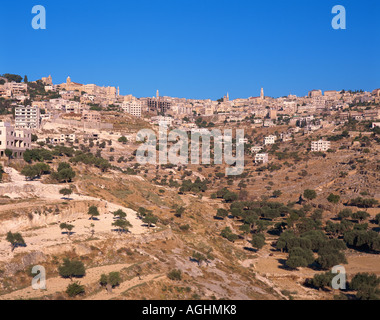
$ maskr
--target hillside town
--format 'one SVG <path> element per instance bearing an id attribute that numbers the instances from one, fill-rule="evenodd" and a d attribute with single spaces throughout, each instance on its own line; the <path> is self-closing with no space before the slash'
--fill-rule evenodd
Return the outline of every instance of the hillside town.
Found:
<path id="1" fill-rule="evenodd" d="M 260 299 L 298 300 L 353 299 L 371 300 L 380 297 L 375 281 L 365 287 L 354 284 L 380 275 L 380 205 L 380 88 L 370 91 L 345 89 L 324 91 L 315 88 L 302 97 L 291 94 L 275 98 L 266 96 L 263 87 L 252 88 L 259 96 L 230 100 L 229 93 L 217 100 L 202 100 L 161 96 L 159 90 L 151 97 L 138 98 L 132 95 L 120 95 L 120 87 L 78 83 L 69 78 L 59 85 L 51 75 L 34 81 L 16 74 L 2 74 L 0 78 L 0 299 L 83 299 L 96 300 L 119 299 L 147 299 L 236 300 Z M 184 132 L 187 137 L 201 135 L 203 144 L 185 147 L 199 156 L 199 151 L 211 154 L 212 161 L 187 162 L 189 154 L 176 163 L 143 163 L 137 159 L 138 150 L 147 141 L 139 138 L 139 132 L 146 128 L 153 135 L 163 130 Z M 244 170 L 238 175 L 228 175 L 225 170 L 231 163 L 217 162 L 217 144 L 221 141 L 234 145 L 233 156 L 244 156 Z M 43 266 L 47 273 L 47 287 L 42 290 L 29 287 L 33 266 Z M 331 287 L 331 269 L 343 265 L 348 275 L 348 289 Z M 207 150 L 207 138 L 213 130 L 232 131 L 232 136 L 215 137 Z M 155 144 L 152 152 L 160 156 L 175 145 L 176 139 L 168 140 L 164 148 Z"/>
<path id="2" fill-rule="evenodd" d="M 198 100 L 160 96 L 158 89 L 155 97 L 137 98 L 132 95 L 120 95 L 120 89 L 115 87 L 101 87 L 94 84 L 81 84 L 74 82 L 68 77 L 66 83 L 54 84 L 51 75 L 32 82 L 23 82 L 20 76 L 0 77 L 0 97 L 4 126 L 22 131 L 17 132 L 12 130 L 8 140 L 1 144 L 3 150 L 9 147 L 17 157 L 30 146 L 31 131 L 36 133 L 50 126 L 66 124 L 66 128 L 82 128 L 97 129 L 99 133 L 103 130 L 112 130 L 112 125 L 102 111 L 117 111 L 143 120 L 152 124 L 163 123 L 170 127 L 189 131 L 203 127 L 195 121 L 200 118 L 210 127 L 235 123 L 250 123 L 252 128 L 274 128 L 284 125 L 289 126 L 289 130 L 265 137 L 262 145 L 252 146 L 251 150 L 257 154 L 265 145 L 273 145 L 277 139 L 281 141 L 290 141 L 293 133 L 309 134 L 325 128 L 331 128 L 352 119 L 358 121 L 371 121 L 373 127 L 380 125 L 380 88 L 370 92 L 362 91 L 331 90 L 323 92 L 319 90 L 311 90 L 307 96 L 301 97 L 292 94 L 278 98 L 265 97 L 263 87 L 260 96 L 230 100 L 228 92 L 223 98 L 216 101 L 210 99 Z M 329 142 L 315 141 L 309 147 L 314 151 L 327 151 L 330 147 Z M 23 137 L 22 141 L 13 142 L 13 136 Z M 50 142 L 58 143 L 60 137 L 53 137 Z M 8 117 L 12 110 L 14 110 L 14 117 Z M 70 138 L 75 141 L 75 134 Z"/>

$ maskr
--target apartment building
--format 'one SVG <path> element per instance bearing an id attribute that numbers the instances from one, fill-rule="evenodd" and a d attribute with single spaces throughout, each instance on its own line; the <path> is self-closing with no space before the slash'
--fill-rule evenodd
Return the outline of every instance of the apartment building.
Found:
<path id="1" fill-rule="evenodd" d="M 141 102 L 139 101 L 130 101 L 128 102 L 123 102 L 121 106 L 124 112 L 136 117 L 141 117 L 142 107 Z"/>
<path id="2" fill-rule="evenodd" d="M 54 137 L 49 141 L 53 144 L 55 144 L 64 143 L 68 141 L 73 143 L 74 141 L 75 143 L 76 135 L 74 134 L 61 134 L 58 136 Z"/>
<path id="3" fill-rule="evenodd" d="M 315 141 L 311 142 L 311 151 L 314 152 L 326 151 L 330 149 L 331 147 L 331 143 L 330 141 L 318 140 L 320 141 Z"/>
<path id="4" fill-rule="evenodd" d="M 12 95 L 20 95 L 27 92 L 27 84 L 25 83 L 8 82 L 4 84 L 4 88 L 11 91 Z"/>
<path id="5" fill-rule="evenodd" d="M 320 90 L 313 90 L 309 92 L 308 95 L 309 98 L 318 97 L 322 96 L 322 91 Z"/>
<path id="6" fill-rule="evenodd" d="M 170 117 L 161 116 L 151 117 L 151 122 L 152 124 L 156 124 L 170 127 L 171 126 L 172 126 L 174 119 Z"/>
<path id="7" fill-rule="evenodd" d="M 163 98 L 159 97 L 160 98 L 148 98 L 147 101 L 147 105 L 149 109 L 150 110 L 155 112 L 159 111 L 158 112 L 165 114 L 168 109 L 170 108 L 171 104 L 171 102 L 167 101 Z"/>
<path id="8" fill-rule="evenodd" d="M 380 109 L 371 109 L 369 110 L 365 110 L 363 116 L 365 120 L 375 120 L 380 119 Z"/>
<path id="9" fill-rule="evenodd" d="M 264 164 L 268 162 L 269 160 L 268 153 L 257 153 L 255 156 L 255 164 L 260 164 L 260 163 Z"/>
<path id="10" fill-rule="evenodd" d="M 268 120 L 264 120 L 263 125 L 263 127 L 273 127 L 277 125 L 272 121 L 274 120 L 272 120 L 266 119 Z"/>
<path id="11" fill-rule="evenodd" d="M 0 156 L 3 157 L 5 156 L 5 150 L 8 149 L 12 151 L 15 158 L 22 158 L 23 154 L 26 150 L 31 148 L 31 131 L 28 129 L 17 129 L 9 123 L 5 122 L 0 122 Z"/>
<path id="12" fill-rule="evenodd" d="M 34 129 L 38 129 L 40 126 L 40 109 L 36 106 L 17 106 L 15 109 L 15 128 Z"/>
<path id="13" fill-rule="evenodd" d="M 261 146 L 254 146 L 251 148 L 251 152 L 253 153 L 257 153 L 259 152 L 264 148 Z"/>
<path id="14" fill-rule="evenodd" d="M 83 107 L 81 103 L 76 101 L 67 101 L 63 107 L 63 110 L 67 113 L 72 113 L 79 114 L 83 112 Z"/>
<path id="15" fill-rule="evenodd" d="M 96 111 L 84 111 L 82 114 L 82 120 L 86 122 L 101 122 L 101 116 L 100 112 Z"/>
<path id="16" fill-rule="evenodd" d="M 288 132 L 289 133 L 282 133 L 281 132 L 280 137 L 283 142 L 291 141 L 292 139 L 292 134 Z"/>
<path id="17" fill-rule="evenodd" d="M 264 138 L 264 144 L 266 145 L 270 145 L 275 144 L 277 137 L 273 135 L 271 135 Z"/>

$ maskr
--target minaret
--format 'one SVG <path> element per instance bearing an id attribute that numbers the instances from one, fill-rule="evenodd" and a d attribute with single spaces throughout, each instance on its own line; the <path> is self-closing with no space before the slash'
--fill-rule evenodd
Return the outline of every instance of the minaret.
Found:
<path id="1" fill-rule="evenodd" d="M 118 86 L 117 91 L 117 95 L 119 98 L 120 94 L 120 90 Z"/>
<path id="2" fill-rule="evenodd" d="M 228 103 L 229 99 L 229 93 L 227 91 L 227 97 L 226 95 L 227 101 Z"/>
<path id="3" fill-rule="evenodd" d="M 260 93 L 261 100 L 264 100 L 264 90 L 265 89 L 261 88 L 261 95 Z"/>
<path id="4" fill-rule="evenodd" d="M 157 100 L 159 97 L 159 90 L 157 90 L 156 95 Z"/>

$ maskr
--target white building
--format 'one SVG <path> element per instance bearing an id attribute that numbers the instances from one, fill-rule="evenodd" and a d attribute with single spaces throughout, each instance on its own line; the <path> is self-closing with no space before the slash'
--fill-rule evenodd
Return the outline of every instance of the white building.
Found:
<path id="1" fill-rule="evenodd" d="M 259 152 L 264 148 L 261 146 L 254 146 L 251 148 L 251 152 L 253 153 L 257 153 Z"/>
<path id="2" fill-rule="evenodd" d="M 273 135 L 271 135 L 264 138 L 264 144 L 266 145 L 270 145 L 275 144 L 277 137 Z"/>
<path id="3" fill-rule="evenodd" d="M 3 157 L 5 156 L 5 150 L 8 149 L 12 151 L 15 158 L 21 158 L 26 150 L 31 148 L 31 131 L 27 129 L 17 129 L 9 123 L 4 122 L 0 122 L 0 156 Z"/>
<path id="4" fill-rule="evenodd" d="M 311 142 L 311 151 L 314 152 L 325 151 L 329 150 L 331 146 L 331 142 L 330 141 L 318 140 L 320 141 L 315 141 Z"/>
<path id="5" fill-rule="evenodd" d="M 67 101 L 63 108 L 66 113 L 73 113 L 80 114 L 82 113 L 84 109 L 81 103 L 76 101 Z"/>
<path id="6" fill-rule="evenodd" d="M 267 119 L 265 121 L 264 119 L 263 126 L 264 127 L 273 127 L 277 125 L 272 121 L 274 120 Z"/>
<path id="7" fill-rule="evenodd" d="M 174 119 L 170 117 L 160 116 L 155 116 L 157 117 L 152 117 L 151 120 L 152 124 L 154 124 L 163 125 L 168 127 L 172 126 Z"/>
<path id="8" fill-rule="evenodd" d="M 141 101 L 133 100 L 132 101 L 124 102 L 122 103 L 121 107 L 123 110 L 125 112 L 133 116 L 137 117 L 141 117 L 142 107 Z"/>
<path id="9" fill-rule="evenodd" d="M 51 143 L 54 144 L 64 143 L 68 141 L 74 143 L 76 138 L 76 135 L 74 134 L 60 134 L 60 135 L 51 139 Z"/>
<path id="10" fill-rule="evenodd" d="M 45 85 L 44 88 L 46 92 L 50 91 L 55 92 L 57 91 L 57 85 L 52 85 L 52 84 L 50 85 Z"/>
<path id="11" fill-rule="evenodd" d="M 25 83 L 8 82 L 4 84 L 4 88 L 7 90 L 11 90 L 9 91 L 13 94 L 11 95 L 19 95 L 27 92 L 27 84 Z"/>
<path id="12" fill-rule="evenodd" d="M 283 142 L 290 141 L 292 140 L 292 134 L 290 133 L 282 133 L 281 132 L 280 137 Z"/>
<path id="13" fill-rule="evenodd" d="M 269 161 L 268 154 L 269 153 L 257 153 L 255 156 L 255 164 L 263 163 L 264 164 L 268 162 Z"/>
<path id="14" fill-rule="evenodd" d="M 15 109 L 15 127 L 17 128 L 34 129 L 38 129 L 40 125 L 40 110 L 38 107 L 26 106 L 28 107 L 22 106 L 17 106 Z"/>

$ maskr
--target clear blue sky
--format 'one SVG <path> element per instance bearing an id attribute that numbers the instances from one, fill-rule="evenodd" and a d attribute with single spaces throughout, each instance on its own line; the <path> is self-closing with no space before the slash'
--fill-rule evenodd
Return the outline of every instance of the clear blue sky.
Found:
<path id="1" fill-rule="evenodd" d="M 82 83 L 93 83 L 104 86 L 120 86 L 121 94 L 132 94 L 138 97 L 153 96 L 158 88 L 163 96 L 218 99 L 228 91 L 231 98 L 258 96 L 263 86 L 266 95 L 276 97 L 290 94 L 305 95 L 312 89 L 332 90 L 351 89 L 373 90 L 380 87 L 380 0 L 262 0 L 132 0 L 109 1 L 69 0 L 19 0 L 15 1 L 2 1 L 0 8 L 1 39 L 0 60 L 0 73 L 16 73 L 34 80 L 51 74 L 55 83 L 63 83 L 70 74 L 72 81 Z M 335 30 L 331 28 L 332 8 L 336 4 L 344 5 L 347 11 L 347 30 Z M 47 30 L 35 30 L 31 28 L 32 7 L 39 4 L 44 5 L 47 11 Z"/>

